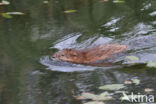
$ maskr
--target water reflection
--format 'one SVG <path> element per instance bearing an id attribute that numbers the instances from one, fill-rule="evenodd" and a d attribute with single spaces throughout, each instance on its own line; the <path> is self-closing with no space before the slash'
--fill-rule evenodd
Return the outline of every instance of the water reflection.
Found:
<path id="1" fill-rule="evenodd" d="M 123 72 L 116 69 L 112 70 L 108 70 L 104 71 L 101 69 L 94 71 L 90 71 L 74 73 L 70 74 L 69 72 L 68 74 L 62 73 L 57 73 L 57 77 L 56 74 L 50 73 L 48 75 L 44 75 L 41 77 L 45 79 L 40 83 L 42 87 L 44 92 L 43 91 L 44 96 L 47 96 L 50 102 L 54 103 L 55 102 L 60 103 L 64 102 L 65 104 L 70 103 L 81 103 L 74 99 L 74 95 L 78 95 L 82 93 L 83 92 L 87 92 L 98 93 L 102 91 L 98 90 L 98 87 L 102 85 L 116 83 L 124 83 L 125 80 L 128 80 L 132 78 L 137 78 L 141 79 L 141 86 L 136 87 L 134 88 L 133 86 L 128 89 L 130 91 L 135 91 L 142 92 L 143 88 L 145 88 L 155 84 L 155 82 L 152 84 L 150 79 L 156 78 L 154 76 L 154 74 L 146 78 L 144 78 L 144 76 L 148 76 L 147 72 L 142 68 L 142 70 L 136 70 L 140 67 L 134 68 L 136 67 L 133 67 L 129 68 L 128 70 L 128 68 Z M 127 72 L 131 70 L 135 71 L 136 74 L 133 73 L 135 72 Z M 120 104 L 121 102 L 116 101 L 117 104 Z M 109 102 L 109 104 L 114 104 L 114 102 Z M 148 82 L 149 82 L 148 84 L 144 85 L 144 84 Z M 139 74 L 142 73 L 142 74 L 140 77 Z M 50 79 L 52 80 L 49 80 Z"/>

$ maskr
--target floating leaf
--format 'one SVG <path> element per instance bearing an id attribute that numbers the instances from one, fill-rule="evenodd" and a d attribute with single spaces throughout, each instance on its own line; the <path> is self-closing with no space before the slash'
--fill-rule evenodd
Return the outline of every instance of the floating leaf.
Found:
<path id="1" fill-rule="evenodd" d="M 109 96 L 113 94 L 111 94 L 106 91 L 102 93 L 98 96 Z"/>
<path id="2" fill-rule="evenodd" d="M 2 17 L 10 19 L 11 17 L 12 19 L 12 16 L 8 14 L 4 13 L 2 13 Z"/>
<path id="3" fill-rule="evenodd" d="M 117 3 L 125 3 L 125 0 L 115 0 L 112 2 Z"/>
<path id="4" fill-rule="evenodd" d="M 141 84 L 140 83 L 140 80 L 138 79 L 132 79 L 132 82 L 136 84 L 137 85 Z"/>
<path id="5" fill-rule="evenodd" d="M 139 58 L 135 56 L 126 56 L 126 60 L 127 59 L 130 61 L 139 61 Z"/>
<path id="6" fill-rule="evenodd" d="M 44 4 L 48 4 L 49 2 L 50 1 L 45 1 L 47 0 L 43 1 Z"/>
<path id="7" fill-rule="evenodd" d="M 87 99 L 85 97 L 81 96 L 76 96 L 77 101 L 78 100 L 82 100 Z"/>
<path id="8" fill-rule="evenodd" d="M 20 12 L 6 12 L 6 14 L 13 15 L 24 15 L 24 13 Z"/>
<path id="9" fill-rule="evenodd" d="M 88 102 L 83 104 L 104 104 L 104 102 L 92 101 Z"/>
<path id="10" fill-rule="evenodd" d="M 156 62 L 152 61 L 150 61 L 147 63 L 147 67 L 152 67 L 156 68 Z"/>
<path id="11" fill-rule="evenodd" d="M 95 96 L 97 97 L 91 100 L 101 101 L 112 100 L 113 100 L 113 97 L 109 95 L 111 94 L 107 92 L 105 92 L 101 93 L 102 94 Z"/>
<path id="12" fill-rule="evenodd" d="M 76 10 L 68 10 L 64 11 L 64 13 L 74 13 L 78 11 Z"/>
<path id="13" fill-rule="evenodd" d="M 111 96 L 98 96 L 94 99 L 91 99 L 97 101 L 102 101 L 113 100 L 113 97 Z"/>
<path id="14" fill-rule="evenodd" d="M 110 84 L 112 85 L 108 85 L 100 86 L 99 89 L 104 90 L 117 90 L 121 89 L 125 87 L 123 84 Z"/>
<path id="15" fill-rule="evenodd" d="M 101 101 L 112 100 L 113 98 L 114 97 L 110 96 L 110 93 L 106 92 L 100 93 L 102 94 L 97 95 L 90 93 L 86 92 L 88 93 L 82 93 L 82 95 L 80 96 L 78 96 L 75 98 L 81 100 L 86 99 L 90 99 L 96 101 Z"/>
<path id="16" fill-rule="evenodd" d="M 108 2 L 110 0 L 100 0 L 100 2 Z"/>
<path id="17" fill-rule="evenodd" d="M 90 93 L 86 92 L 88 93 L 82 93 L 82 96 L 87 99 L 94 99 L 98 96 L 97 95 Z"/>
<path id="18" fill-rule="evenodd" d="M 11 3 L 9 1 L 3 0 L 2 1 L 0 4 L 1 5 L 9 5 Z"/>
<path id="19" fill-rule="evenodd" d="M 149 88 L 145 88 L 144 91 L 148 93 L 154 91 L 154 90 Z"/>
<path id="20" fill-rule="evenodd" d="M 128 93 L 128 91 L 115 91 L 116 94 L 121 93 Z"/>
<path id="21" fill-rule="evenodd" d="M 125 84 L 133 84 L 131 83 L 133 82 L 128 80 L 123 83 Z"/>

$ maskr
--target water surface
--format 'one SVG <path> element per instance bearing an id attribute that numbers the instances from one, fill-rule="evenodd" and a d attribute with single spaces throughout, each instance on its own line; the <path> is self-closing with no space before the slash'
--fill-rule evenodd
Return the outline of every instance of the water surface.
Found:
<path id="1" fill-rule="evenodd" d="M 83 104 L 83 102 L 76 100 L 74 96 L 81 94 L 83 92 L 87 92 L 100 93 L 99 86 L 107 84 L 120 83 L 133 78 L 137 78 L 141 80 L 141 84 L 137 88 L 132 87 L 133 91 L 144 93 L 144 88 L 151 88 L 156 90 L 156 70 L 148 68 L 145 64 L 140 64 L 132 66 L 107 68 L 78 65 L 67 63 L 51 63 L 49 56 L 56 52 L 58 50 L 65 48 L 75 48 L 80 49 L 106 43 L 114 43 L 125 44 L 129 46 L 129 50 L 125 55 L 134 55 L 140 58 L 140 62 L 143 63 L 151 60 L 156 61 L 156 11 L 156 0 L 128 0 L 124 3 L 113 3 L 111 0 L 106 2 L 95 0 L 70 0 L 66 1 L 60 0 L 50 0 L 48 4 L 44 4 L 42 0 L 29 0 L 21 1 L 9 1 L 12 3 L 8 6 L 0 6 L 0 13 L 4 12 L 15 11 L 24 12 L 25 16 L 15 16 L 11 19 L 6 19 L 1 16 L 0 21 L 0 104 Z M 77 10 L 77 12 L 67 14 L 63 12 L 66 10 L 73 10 L 71 9 Z M 106 104 L 121 104 L 119 100 L 115 101 L 106 102 Z"/>

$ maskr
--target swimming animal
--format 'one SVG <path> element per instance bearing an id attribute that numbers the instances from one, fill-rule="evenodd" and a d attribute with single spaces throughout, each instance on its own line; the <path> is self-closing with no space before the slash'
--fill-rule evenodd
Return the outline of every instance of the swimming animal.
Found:
<path id="1" fill-rule="evenodd" d="M 127 46 L 126 45 L 114 44 L 102 44 L 104 45 L 99 45 L 92 48 L 88 48 L 79 50 L 75 49 L 64 49 L 57 52 L 51 57 L 54 59 L 58 59 L 58 60 L 70 62 L 80 64 L 86 64 L 97 63 L 97 62 L 102 60 L 106 60 L 110 58 L 112 58 L 112 56 L 122 52 L 126 50 Z"/>

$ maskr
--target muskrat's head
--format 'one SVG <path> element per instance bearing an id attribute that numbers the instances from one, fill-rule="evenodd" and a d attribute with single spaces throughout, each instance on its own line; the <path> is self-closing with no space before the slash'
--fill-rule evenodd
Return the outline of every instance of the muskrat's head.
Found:
<path id="1" fill-rule="evenodd" d="M 52 57 L 52 58 L 62 60 L 62 61 L 75 62 L 75 63 L 79 61 L 79 54 L 77 50 L 71 49 L 64 49 L 60 51 L 55 53 Z"/>

